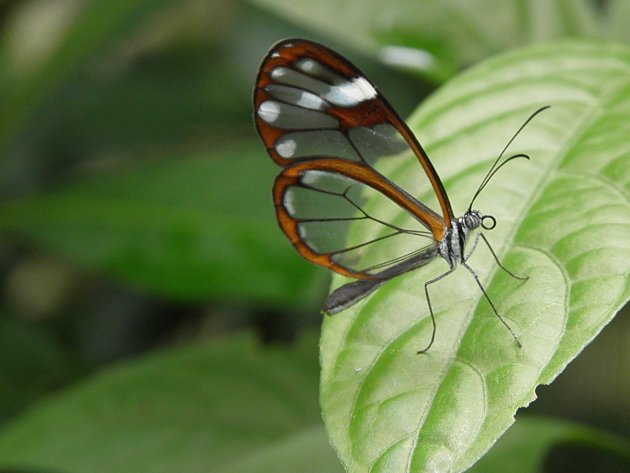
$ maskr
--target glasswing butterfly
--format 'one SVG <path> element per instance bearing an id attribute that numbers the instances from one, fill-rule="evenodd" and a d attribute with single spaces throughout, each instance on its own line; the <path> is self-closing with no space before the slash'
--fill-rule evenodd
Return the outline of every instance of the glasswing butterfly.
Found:
<path id="1" fill-rule="evenodd" d="M 472 208 L 474 201 L 497 171 L 512 159 L 529 157 L 523 154 L 515 154 L 501 161 L 506 149 L 530 120 L 547 107 L 543 107 L 532 114 L 512 137 L 486 174 L 462 217 L 455 218 L 448 196 L 437 173 L 422 147 L 406 124 L 371 82 L 349 61 L 323 45 L 305 39 L 286 39 L 274 45 L 264 59 L 258 73 L 253 96 L 256 128 L 271 158 L 283 168 L 273 184 L 273 199 L 279 225 L 299 253 L 309 261 L 356 280 L 339 287 L 328 296 L 322 309 L 325 314 L 335 314 L 357 303 L 394 277 L 425 265 L 438 256 L 443 257 L 449 267 L 448 271 L 424 283 L 425 294 L 432 322 L 432 335 L 427 347 L 417 353 L 426 352 L 435 340 L 436 325 L 428 287 L 451 273 L 460 265 L 471 273 L 493 311 L 519 345 L 518 339 L 497 310 L 475 272 L 467 262 L 480 239 L 486 244 L 499 267 L 516 279 L 527 280 L 514 274 L 502 265 L 483 233 L 478 231 L 468 251 L 465 245 L 472 231 L 480 227 L 490 231 L 496 224 L 495 218 Z M 401 173 L 398 164 L 403 157 L 416 157 L 424 173 Z M 440 212 L 431 210 L 430 200 Z M 418 195 L 429 196 L 421 202 Z"/>

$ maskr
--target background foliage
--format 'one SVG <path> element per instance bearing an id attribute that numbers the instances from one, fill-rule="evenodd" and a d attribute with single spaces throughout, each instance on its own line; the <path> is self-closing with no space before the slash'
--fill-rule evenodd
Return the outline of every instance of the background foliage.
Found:
<path id="1" fill-rule="evenodd" d="M 98 471 L 344 471 L 325 435 L 317 400 L 317 353 L 318 307 L 327 290 L 327 275 L 300 260 L 275 225 L 269 194 L 276 169 L 257 142 L 251 121 L 251 85 L 260 59 L 273 40 L 300 35 L 331 44 L 362 67 L 405 117 L 430 93 L 460 71 L 503 51 L 568 36 L 628 42 L 628 1 L 546 1 L 449 1 L 343 2 L 343 8 L 326 0 L 301 2 L 207 0 L 25 1 L 0 0 L 0 219 L 2 304 L 0 308 L 0 467 L 66 472 Z M 522 417 L 473 471 L 505 471 L 506 460 L 529 472 L 543 464 L 550 471 L 623 471 L 627 468 L 623 436 L 630 434 L 630 379 L 626 368 L 630 327 L 623 311 L 551 386 L 537 388 L 538 399 L 527 412 L 570 421 Z M 576 443 L 594 448 L 553 449 L 552 445 Z M 435 142 L 439 136 L 429 130 L 425 139 Z"/>

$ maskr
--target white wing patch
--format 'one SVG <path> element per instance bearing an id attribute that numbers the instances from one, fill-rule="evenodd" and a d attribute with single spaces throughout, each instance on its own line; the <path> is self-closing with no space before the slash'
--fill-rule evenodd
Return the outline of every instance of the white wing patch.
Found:
<path id="1" fill-rule="evenodd" d="M 336 105 L 344 107 L 350 107 L 358 105 L 362 102 L 374 99 L 377 95 L 377 93 L 373 86 L 363 77 L 355 77 L 350 82 L 344 81 L 343 83 L 330 87 L 330 91 L 324 95 L 324 98 Z"/>
<path id="2" fill-rule="evenodd" d="M 275 146 L 276 151 L 281 157 L 285 158 L 289 158 L 294 157 L 297 146 L 297 144 L 295 140 L 283 137 L 278 140 Z"/>
<path id="3" fill-rule="evenodd" d="M 280 114 L 280 107 L 278 102 L 270 101 L 264 101 L 260 106 L 257 111 L 258 116 L 266 122 L 269 123 L 274 123 L 278 118 Z"/>

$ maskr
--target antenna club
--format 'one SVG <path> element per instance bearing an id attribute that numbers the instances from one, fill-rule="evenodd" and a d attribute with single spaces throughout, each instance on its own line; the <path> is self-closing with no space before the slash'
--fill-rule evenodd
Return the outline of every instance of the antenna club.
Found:
<path id="1" fill-rule="evenodd" d="M 495 228 L 497 223 L 495 218 L 493 216 L 489 215 L 484 215 L 481 220 L 481 226 L 486 230 L 490 230 Z"/>

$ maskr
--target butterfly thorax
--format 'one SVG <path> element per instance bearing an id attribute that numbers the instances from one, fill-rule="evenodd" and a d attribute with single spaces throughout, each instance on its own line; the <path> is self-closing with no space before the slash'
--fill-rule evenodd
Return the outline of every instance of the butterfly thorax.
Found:
<path id="1" fill-rule="evenodd" d="M 443 238 L 438 244 L 438 252 L 447 262 L 451 268 L 455 268 L 460 262 L 465 261 L 465 247 L 470 232 L 480 226 L 482 222 L 482 216 L 480 212 L 476 210 L 469 210 L 461 217 L 453 220 L 450 228 L 446 232 Z"/>

